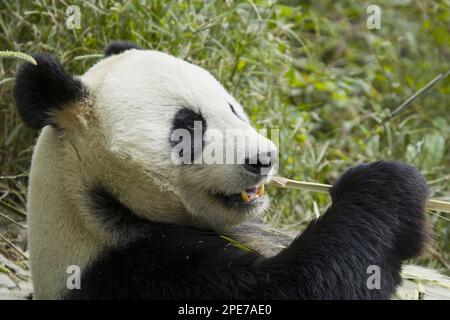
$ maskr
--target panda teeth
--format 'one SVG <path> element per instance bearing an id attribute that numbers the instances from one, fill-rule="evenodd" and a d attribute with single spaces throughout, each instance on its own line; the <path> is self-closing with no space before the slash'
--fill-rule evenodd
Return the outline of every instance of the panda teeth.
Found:
<path id="1" fill-rule="evenodd" d="M 261 184 L 258 189 L 257 194 L 260 196 L 258 197 L 262 197 L 265 193 L 265 189 L 264 184 Z"/>
<path id="2" fill-rule="evenodd" d="M 250 198 L 246 191 L 242 191 L 241 193 L 241 197 L 243 201 L 248 203 L 249 201 L 250 203 Z"/>
<path id="3" fill-rule="evenodd" d="M 244 202 L 248 203 L 261 197 L 265 194 L 265 191 L 264 186 L 262 183 L 258 188 L 254 188 L 242 191 L 241 194 L 241 198 Z"/>

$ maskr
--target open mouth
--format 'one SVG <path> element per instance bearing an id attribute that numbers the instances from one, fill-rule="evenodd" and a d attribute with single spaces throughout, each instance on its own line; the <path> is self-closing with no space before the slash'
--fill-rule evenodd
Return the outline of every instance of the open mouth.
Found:
<path id="1" fill-rule="evenodd" d="M 248 203 L 256 200 L 263 196 L 264 196 L 265 193 L 264 184 L 259 185 L 261 186 L 256 186 L 249 189 L 247 189 L 241 192 L 241 198 L 244 202 Z"/>
<path id="2" fill-rule="evenodd" d="M 265 191 L 264 184 L 260 184 L 244 190 L 239 193 L 227 195 L 221 193 L 213 195 L 220 200 L 223 204 L 229 207 L 246 207 L 250 206 L 257 205 L 260 201 L 265 195 Z"/>

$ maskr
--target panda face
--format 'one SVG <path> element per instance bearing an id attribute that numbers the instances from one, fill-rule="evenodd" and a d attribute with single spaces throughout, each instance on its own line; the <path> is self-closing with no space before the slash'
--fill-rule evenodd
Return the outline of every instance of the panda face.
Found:
<path id="1" fill-rule="evenodd" d="M 70 99 L 71 108 L 56 107 L 51 110 L 55 115 L 51 123 L 60 130 L 67 170 L 64 174 L 75 192 L 100 184 L 117 196 L 119 200 L 138 214 L 152 220 L 207 228 L 215 230 L 225 230 L 252 215 L 259 214 L 268 207 L 268 197 L 263 194 L 263 184 L 268 182 L 273 172 L 277 151 L 274 144 L 256 131 L 251 125 L 242 107 L 220 84 L 212 75 L 200 67 L 160 52 L 134 49 L 130 49 L 103 59 L 80 77 L 70 80 L 83 85 L 83 98 L 76 102 Z M 68 75 L 62 74 L 60 78 L 64 79 Z"/>
<path id="2" fill-rule="evenodd" d="M 130 166 L 135 166 L 134 162 L 140 163 L 144 171 L 165 180 L 159 182 L 173 192 L 191 217 L 195 225 L 204 225 L 217 229 L 222 229 L 240 222 L 249 215 L 261 213 L 268 205 L 268 197 L 262 193 L 262 185 L 269 180 L 273 170 L 273 163 L 266 166 L 266 172 L 261 172 L 256 164 L 246 165 L 245 159 L 255 158 L 258 154 L 270 152 L 273 159 L 276 155 L 276 148 L 273 143 L 257 133 L 250 125 L 248 118 L 240 104 L 223 88 L 211 74 L 199 67 L 184 61 L 159 52 L 139 50 L 129 50 L 119 55 L 108 58 L 83 76 L 82 80 L 87 83 L 94 79 L 91 88 L 95 88 L 95 109 L 98 116 L 102 132 L 107 134 L 108 148 L 116 157 L 132 159 Z M 252 153 L 243 151 L 245 145 L 238 145 L 233 135 L 228 133 L 238 132 L 258 146 Z M 222 150 L 227 154 L 213 162 L 207 162 L 202 153 L 207 149 L 215 153 Z M 190 134 L 191 142 L 187 143 L 177 136 L 177 132 Z M 231 163 L 224 158 L 231 152 L 234 159 Z M 174 155 L 184 155 L 181 163 L 176 161 Z M 200 146 L 198 155 L 193 149 L 195 144 Z M 200 135 L 194 135 L 194 129 L 197 124 Z M 102 73 L 107 69 L 99 82 L 97 74 Z"/>

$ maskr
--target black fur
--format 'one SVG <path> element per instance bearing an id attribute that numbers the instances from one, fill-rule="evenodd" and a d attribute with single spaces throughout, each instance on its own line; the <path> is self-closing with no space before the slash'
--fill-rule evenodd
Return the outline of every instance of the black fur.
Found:
<path id="1" fill-rule="evenodd" d="M 390 298 L 400 281 L 401 262 L 419 253 L 426 239 L 424 224 L 424 208 L 428 194 L 427 186 L 423 177 L 412 167 L 397 162 L 378 162 L 357 166 L 347 171 L 332 188 L 333 204 L 321 218 L 312 222 L 302 234 L 286 249 L 272 258 L 262 258 L 255 254 L 241 251 L 227 244 L 225 240 L 215 234 L 179 226 L 141 221 L 146 229 L 146 236 L 130 243 L 125 248 L 110 249 L 84 270 L 81 282 L 81 290 L 70 291 L 66 298 L 79 299 L 383 299 Z M 106 192 L 94 196 L 96 214 L 104 215 L 105 224 L 112 220 L 115 228 L 130 224 L 122 217 L 133 213 Z M 366 283 L 369 276 L 366 272 L 369 265 L 378 265 L 381 270 L 381 289 L 368 289 Z"/>
<path id="2" fill-rule="evenodd" d="M 101 227 L 107 232 L 125 240 L 131 235 L 135 238 L 139 237 L 141 232 L 145 233 L 147 227 L 148 221 L 136 215 L 129 209 L 121 204 L 119 200 L 102 186 L 98 184 L 91 189 L 87 195 L 87 201 L 90 211 Z"/>
<path id="3" fill-rule="evenodd" d="M 172 134 L 174 130 L 182 129 L 187 130 L 190 136 L 191 141 L 190 156 L 191 163 L 199 156 L 204 146 L 204 142 L 203 136 L 207 129 L 207 124 L 205 118 L 199 113 L 187 108 L 181 108 L 176 114 L 173 120 L 170 141 L 171 145 L 176 146 L 184 140 L 182 138 L 178 140 L 172 138 Z M 202 131 L 197 133 L 202 135 L 197 137 L 194 134 L 194 126 L 196 122 L 201 123 L 201 127 Z M 184 148 L 180 152 L 179 156 L 183 158 Z M 195 151 L 199 151 L 197 155 Z"/>
<path id="4" fill-rule="evenodd" d="M 128 41 L 114 41 L 110 43 L 109 43 L 105 49 L 104 52 L 105 57 L 107 57 L 113 55 L 119 54 L 128 50 L 133 49 L 141 49 L 140 47 L 133 43 Z"/>
<path id="5" fill-rule="evenodd" d="M 37 66 L 27 62 L 20 67 L 16 77 L 16 81 L 14 90 L 14 94 L 18 111 L 25 123 L 32 128 L 39 129 L 48 124 L 58 125 L 52 120 L 51 112 L 62 108 L 69 104 L 80 100 L 87 96 L 87 91 L 80 80 L 68 74 L 57 60 L 49 54 L 38 54 L 33 56 L 37 62 Z"/>

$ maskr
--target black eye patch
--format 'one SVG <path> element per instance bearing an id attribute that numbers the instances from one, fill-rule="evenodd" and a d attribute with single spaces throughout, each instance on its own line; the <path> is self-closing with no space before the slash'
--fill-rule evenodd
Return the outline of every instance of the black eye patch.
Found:
<path id="1" fill-rule="evenodd" d="M 176 114 L 174 118 L 171 133 L 170 142 L 173 148 L 184 140 L 181 136 L 178 140 L 173 139 L 173 134 L 175 130 L 184 129 L 189 133 L 191 142 L 191 161 L 193 161 L 196 155 L 194 151 L 202 150 L 204 146 L 204 141 L 203 136 L 206 131 L 207 127 L 206 121 L 202 115 L 190 109 L 186 108 L 181 108 Z M 195 127 L 199 128 L 201 124 L 201 136 L 194 136 L 194 129 Z M 183 158 L 183 148 L 180 152 L 179 156 Z M 175 134 L 176 138 L 179 135 Z M 199 131 L 197 134 L 199 135 Z"/>

